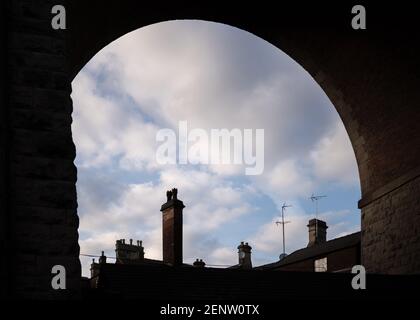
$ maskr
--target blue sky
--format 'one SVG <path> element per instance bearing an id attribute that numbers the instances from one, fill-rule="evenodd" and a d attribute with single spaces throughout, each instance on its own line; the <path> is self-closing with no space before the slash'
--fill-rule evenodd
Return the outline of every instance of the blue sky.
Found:
<path id="1" fill-rule="evenodd" d="M 77 151 L 78 180 L 77 185 L 80 222 L 80 244 L 82 253 L 97 254 L 103 249 L 108 256 L 114 256 L 115 241 L 121 238 L 143 240 L 147 257 L 161 260 L 161 219 L 160 206 L 165 200 L 165 191 L 173 187 L 179 188 L 179 196 L 184 202 L 184 259 L 187 263 L 201 257 L 207 264 L 237 264 L 237 244 L 247 240 L 253 248 L 252 258 L 255 265 L 276 261 L 282 249 L 281 229 L 275 225 L 283 201 L 294 206 L 287 210 L 286 245 L 289 253 L 306 245 L 308 240 L 306 223 L 314 214 L 314 204 L 308 199 L 313 192 L 329 196 L 320 202 L 320 217 L 329 224 L 328 239 L 360 230 L 360 213 L 356 206 L 361 194 L 354 153 L 340 118 L 325 93 L 304 69 L 276 47 L 249 33 L 226 25 L 200 21 L 172 21 L 149 26 L 129 33 L 104 48 L 83 68 L 72 83 L 74 108 L 72 129 Z M 163 128 L 177 129 L 178 121 L 188 121 L 189 127 L 205 129 L 237 128 L 264 129 L 265 160 L 263 175 L 245 176 L 242 165 L 162 165 L 156 162 L 156 132 Z M 90 259 L 81 258 L 84 275 L 88 275 Z"/>

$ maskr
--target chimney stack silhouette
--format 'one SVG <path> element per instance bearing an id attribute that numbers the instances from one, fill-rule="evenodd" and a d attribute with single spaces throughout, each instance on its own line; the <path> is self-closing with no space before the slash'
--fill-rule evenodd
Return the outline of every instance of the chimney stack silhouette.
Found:
<path id="1" fill-rule="evenodd" d="M 116 263 L 120 264 L 131 263 L 142 263 L 144 260 L 144 248 L 141 241 L 137 240 L 137 244 L 133 244 L 133 240 L 129 238 L 129 243 L 126 243 L 125 239 L 121 239 L 116 241 L 115 247 L 116 259 Z"/>
<path id="2" fill-rule="evenodd" d="M 248 242 L 244 243 L 245 242 L 241 242 L 241 243 L 238 247 L 238 251 L 239 265 L 244 269 L 252 269 L 251 252 L 252 247 L 250 246 L 249 246 Z"/>
<path id="3" fill-rule="evenodd" d="M 173 266 L 178 266 L 183 264 L 183 208 L 185 207 L 182 201 L 177 198 L 177 189 L 174 188 L 166 192 L 167 200 L 168 201 L 161 206 L 162 217 L 163 247 L 163 262 Z"/>
<path id="4" fill-rule="evenodd" d="M 326 242 L 327 234 L 327 229 L 328 227 L 325 221 L 320 220 L 316 219 L 311 219 L 308 224 L 309 234 L 309 242 L 307 247 L 308 247 Z"/>

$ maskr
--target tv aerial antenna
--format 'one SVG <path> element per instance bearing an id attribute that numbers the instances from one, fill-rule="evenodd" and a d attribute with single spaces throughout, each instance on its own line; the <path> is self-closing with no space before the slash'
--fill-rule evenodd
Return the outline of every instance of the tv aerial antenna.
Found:
<path id="1" fill-rule="evenodd" d="M 312 193 L 311 197 L 309 198 L 314 204 L 315 202 L 315 217 L 317 221 L 318 219 L 318 201 L 323 198 L 325 198 L 328 196 L 324 195 L 315 195 Z M 315 229 L 315 235 L 317 238 L 318 234 L 318 223 L 316 220 Z"/>
<path id="2" fill-rule="evenodd" d="M 317 220 L 318 218 L 318 201 L 323 198 L 325 198 L 328 196 L 324 195 L 315 195 L 313 193 L 309 199 L 313 202 L 315 203 L 315 216 Z"/>
<path id="3" fill-rule="evenodd" d="M 288 204 L 284 203 L 281 208 L 282 210 L 281 221 L 277 221 L 275 222 L 277 226 L 280 224 L 282 225 L 283 246 L 283 252 L 282 256 L 284 257 L 286 255 L 285 244 L 285 224 L 292 222 L 290 221 L 285 221 L 284 218 L 284 213 L 287 207 L 293 207 L 290 205 L 286 205 Z"/>

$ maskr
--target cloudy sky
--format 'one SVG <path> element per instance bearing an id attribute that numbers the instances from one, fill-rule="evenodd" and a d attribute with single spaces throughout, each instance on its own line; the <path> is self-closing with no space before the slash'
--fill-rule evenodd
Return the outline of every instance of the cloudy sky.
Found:
<path id="1" fill-rule="evenodd" d="M 225 25 L 199 21 L 172 21 L 141 28 L 118 39 L 99 52 L 74 79 L 72 96 L 74 107 L 72 131 L 77 150 L 78 181 L 77 185 L 80 222 L 80 245 L 82 254 L 99 254 L 103 249 L 106 255 L 113 257 L 115 241 L 121 238 L 143 240 L 147 258 L 161 259 L 161 205 L 166 199 L 165 191 L 173 187 L 179 188 L 179 198 L 184 201 L 184 261 L 188 263 L 200 257 L 209 265 L 232 265 L 237 263 L 237 244 L 246 240 L 253 248 L 253 265 L 276 261 L 282 250 L 281 229 L 276 224 L 284 201 L 293 206 L 286 211 L 286 219 L 292 222 L 286 225 L 286 246 L 289 253 L 307 245 L 307 221 L 314 216 L 314 204 L 308 199 L 312 193 L 328 195 L 320 203 L 320 217 L 328 222 L 328 239 L 360 230 L 360 216 L 357 204 L 360 194 L 357 166 L 350 142 L 339 116 L 324 92 L 305 70 L 280 50 L 250 33 Z M 242 165 L 161 165 L 156 160 L 156 151 L 161 142 L 155 141 L 158 130 L 168 128 L 177 131 L 179 121 L 187 121 L 189 129 L 199 128 L 208 132 L 212 129 L 264 129 L 264 172 L 260 175 L 246 176 Z M 90 259 L 81 256 L 84 275 L 88 275 Z"/>

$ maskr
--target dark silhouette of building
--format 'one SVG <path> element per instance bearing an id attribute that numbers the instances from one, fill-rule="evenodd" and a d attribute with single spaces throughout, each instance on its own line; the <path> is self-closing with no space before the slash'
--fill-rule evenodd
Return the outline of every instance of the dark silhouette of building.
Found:
<path id="1" fill-rule="evenodd" d="M 400 276 L 368 275 L 369 291 L 364 293 L 352 288 L 351 283 L 354 275 L 349 272 L 351 267 L 360 262 L 360 232 L 327 241 L 326 236 L 327 225 L 324 221 L 313 219 L 308 223 L 309 233 L 308 246 L 292 253 L 274 263 L 252 268 L 251 247 L 247 242 L 241 242 L 238 248 L 238 264 L 224 269 L 208 267 L 202 259 L 196 259 L 192 265 L 183 263 L 182 256 L 182 230 L 182 216 L 183 202 L 177 199 L 173 189 L 168 195 L 167 202 L 162 205 L 163 245 L 163 261 L 144 258 L 144 249 L 141 241 L 134 242 L 130 239 L 128 243 L 123 239 L 117 240 L 115 246 L 116 258 L 115 263 L 108 263 L 103 251 L 98 261 L 91 264 L 91 278 L 85 282 L 84 297 L 92 299 L 111 298 L 125 299 L 194 300 L 223 300 L 242 299 L 247 301 L 278 300 L 278 296 L 284 299 L 350 299 L 409 298 L 420 283 L 420 278 L 415 276 Z"/>
<path id="2" fill-rule="evenodd" d="M 241 242 L 239 246 L 237 247 L 238 249 L 238 264 L 233 266 L 229 267 L 229 269 L 242 269 L 247 270 L 252 269 L 251 251 L 252 247 L 247 243 Z"/>
<path id="3" fill-rule="evenodd" d="M 307 226 L 309 229 L 309 241 L 307 247 L 312 247 L 310 246 L 321 244 L 326 242 L 327 236 L 327 230 L 328 226 L 327 226 L 326 222 L 323 221 L 318 219 L 311 219 L 308 224 Z"/>
<path id="4" fill-rule="evenodd" d="M 161 210 L 162 214 L 163 254 L 163 262 L 172 265 L 181 265 L 183 261 L 183 208 L 185 207 L 182 201 L 178 200 L 177 195 L 177 189 L 175 188 L 166 192 L 167 198 L 167 202 L 162 205 Z"/>
<path id="5" fill-rule="evenodd" d="M 126 264 L 131 263 L 139 263 L 144 261 L 144 248 L 141 241 L 137 240 L 137 245 L 133 245 L 133 241 L 131 238 L 129 244 L 125 244 L 125 239 L 121 239 L 116 241 L 115 254 L 116 252 L 116 263 Z"/>
<path id="6" fill-rule="evenodd" d="M 307 247 L 296 251 L 274 263 L 256 267 L 252 266 L 251 252 L 252 248 L 247 242 L 241 242 L 238 248 L 238 264 L 224 269 L 207 267 L 205 262 L 201 259 L 197 259 L 192 265 L 183 263 L 182 256 L 182 217 L 184 205 L 182 201 L 177 198 L 177 188 L 167 192 L 167 201 L 161 207 L 162 216 L 163 260 L 145 259 L 142 241 L 137 240 L 135 244 L 131 238 L 128 243 L 123 239 L 117 240 L 115 246 L 116 258 L 115 263 L 108 263 L 103 251 L 98 263 L 94 261 L 91 266 L 91 273 L 90 286 L 96 296 L 100 295 L 132 298 L 137 297 L 147 297 L 152 298 L 159 287 L 169 283 L 188 290 L 180 295 L 185 298 L 203 298 L 208 297 L 214 299 L 226 297 L 235 298 L 245 297 L 244 294 L 251 291 L 251 287 L 258 291 L 264 289 L 271 293 L 273 288 L 269 281 L 279 281 L 286 283 L 293 280 L 303 284 L 303 280 L 311 282 L 315 286 L 320 276 L 310 276 L 314 271 L 318 271 L 348 274 L 354 265 L 360 264 L 360 232 L 328 241 L 326 235 L 327 225 L 324 221 L 313 219 L 309 221 L 309 241 Z M 178 297 L 172 290 L 166 289 L 165 297 Z M 149 287 L 147 292 L 143 291 L 146 282 Z M 230 283 L 234 287 L 226 288 L 226 283 Z M 288 271 L 287 276 L 278 271 Z M 349 276 L 338 277 L 343 281 Z M 336 281 L 335 278 L 328 278 L 328 281 Z M 305 275 L 299 276 L 304 270 Z"/>
<path id="7" fill-rule="evenodd" d="M 361 264 L 360 251 L 360 232 L 355 233 L 327 241 L 327 225 L 324 221 L 316 219 L 311 219 L 308 224 L 309 234 L 309 241 L 307 247 L 298 250 L 286 256 L 282 256 L 279 261 L 258 267 L 255 269 L 262 270 L 302 271 L 311 272 L 350 272 L 352 267 Z"/>
<path id="8" fill-rule="evenodd" d="M 144 257 L 144 251 L 143 242 L 138 239 L 134 245 L 132 238 L 128 243 L 123 239 L 117 240 L 115 246 L 116 259 L 114 263 L 123 269 L 127 265 L 167 266 L 192 266 L 183 263 L 182 252 L 183 240 L 182 242 L 183 234 L 182 217 L 184 205 L 177 197 L 177 188 L 166 192 L 167 200 L 161 207 L 162 217 L 162 226 L 163 260 L 159 260 L 149 259 Z M 97 264 L 94 260 L 91 266 L 91 277 L 94 281 L 92 282 L 95 287 L 98 280 L 97 278 L 104 275 L 104 266 L 108 263 L 103 251 Z M 201 260 L 197 260 L 193 265 L 203 267 L 206 264 Z"/>

